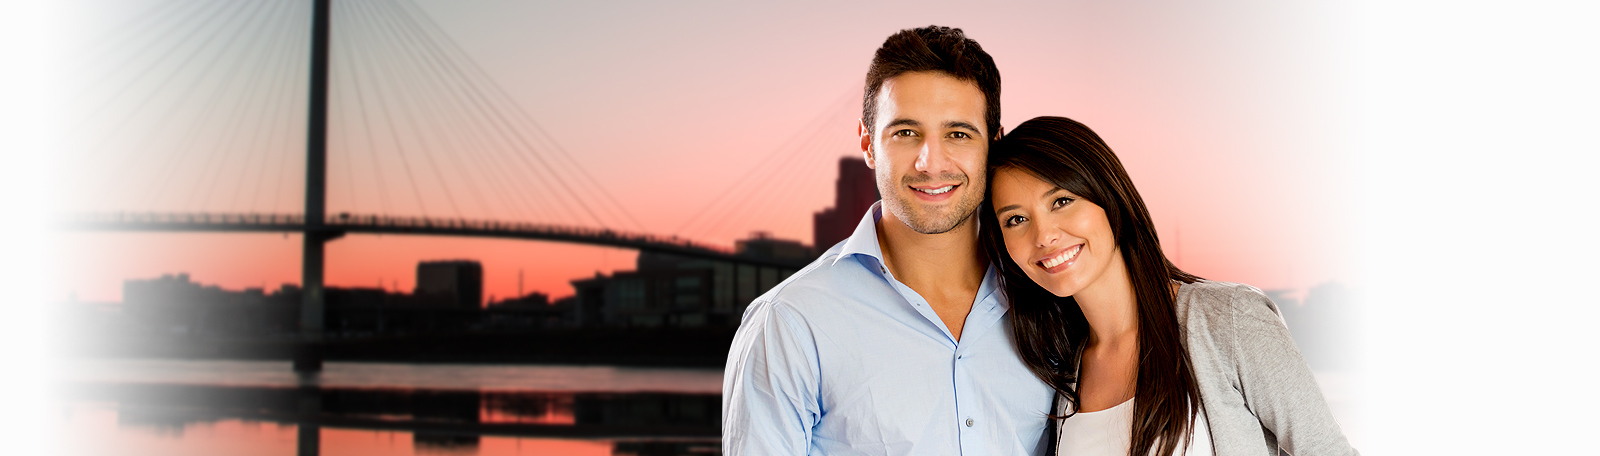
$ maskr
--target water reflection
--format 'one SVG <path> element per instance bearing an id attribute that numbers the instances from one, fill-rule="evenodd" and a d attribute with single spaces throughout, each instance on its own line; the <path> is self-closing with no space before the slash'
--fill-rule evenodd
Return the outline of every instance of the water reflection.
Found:
<path id="1" fill-rule="evenodd" d="M 340 455 L 345 454 L 435 454 L 494 455 L 528 454 L 695 455 L 720 453 L 720 395 L 699 384 L 688 392 L 627 391 L 637 380 L 590 383 L 598 391 L 473 389 L 477 380 L 460 385 L 468 388 L 383 387 L 380 382 L 347 382 L 310 378 L 290 385 L 285 382 L 251 382 L 264 384 L 216 384 L 137 381 L 99 376 L 79 376 L 61 385 L 69 410 L 67 427 L 95 442 L 134 442 L 110 447 L 87 443 L 72 444 L 78 454 L 238 454 L 241 448 L 266 448 L 274 441 L 286 448 L 254 454 Z M 417 379 L 395 378 L 392 384 L 417 385 Z M 452 385 L 432 380 L 420 383 Z"/>

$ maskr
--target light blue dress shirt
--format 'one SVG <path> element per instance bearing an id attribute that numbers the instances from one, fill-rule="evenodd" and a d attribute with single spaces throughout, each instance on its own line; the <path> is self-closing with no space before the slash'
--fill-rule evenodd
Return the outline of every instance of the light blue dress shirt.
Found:
<path id="1" fill-rule="evenodd" d="M 1020 360 L 1010 336 L 1009 307 L 997 285 L 995 269 L 987 269 L 958 343 L 923 297 L 899 281 L 885 268 L 874 225 L 881 217 L 881 207 L 875 203 L 850 237 L 756 300 L 747 308 L 729 353 L 723 387 L 723 451 L 729 455 L 1039 455 L 1045 448 L 1046 419 L 1053 391 L 1030 372 Z"/>

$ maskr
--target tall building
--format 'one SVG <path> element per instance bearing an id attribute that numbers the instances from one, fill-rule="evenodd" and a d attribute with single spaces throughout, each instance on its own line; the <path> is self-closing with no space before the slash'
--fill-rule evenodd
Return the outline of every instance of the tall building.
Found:
<path id="1" fill-rule="evenodd" d="M 873 170 L 866 165 L 861 157 L 842 157 L 839 162 L 839 172 L 836 184 L 836 199 L 834 205 L 814 215 L 814 232 L 813 247 L 817 253 L 824 252 L 850 235 L 868 209 L 880 198 L 876 184 Z"/>
<path id="2" fill-rule="evenodd" d="M 423 261 L 418 264 L 415 294 L 418 298 L 425 298 L 430 301 L 444 303 L 448 308 L 479 309 L 483 302 L 483 270 L 480 262 L 469 260 Z"/>

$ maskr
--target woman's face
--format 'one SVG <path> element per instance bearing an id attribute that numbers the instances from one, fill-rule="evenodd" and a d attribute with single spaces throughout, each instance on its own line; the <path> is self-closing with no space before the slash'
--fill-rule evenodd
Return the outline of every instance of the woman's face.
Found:
<path id="1" fill-rule="evenodd" d="M 1121 256 L 1105 212 L 1101 207 L 1024 171 L 1003 167 L 996 172 L 992 183 L 993 205 L 1007 251 L 1016 264 L 1034 281 L 1043 288 L 1060 297 L 1072 296 L 1097 283 L 1114 264 L 1120 267 Z"/>

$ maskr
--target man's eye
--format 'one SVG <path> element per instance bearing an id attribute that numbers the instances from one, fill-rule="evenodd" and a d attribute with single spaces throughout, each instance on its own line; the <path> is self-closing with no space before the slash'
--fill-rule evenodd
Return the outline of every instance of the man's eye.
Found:
<path id="1" fill-rule="evenodd" d="M 916 132 L 911 130 L 899 130 L 894 132 L 892 136 L 903 137 L 911 137 L 916 135 Z"/>
<path id="2" fill-rule="evenodd" d="M 1067 197 L 1058 197 L 1053 203 L 1053 208 L 1058 209 L 1065 206 L 1071 202 L 1072 202 L 1072 199 Z"/>
<path id="3" fill-rule="evenodd" d="M 1026 220 L 1026 218 L 1019 215 L 1014 215 L 1005 219 L 1004 227 L 1013 227 L 1018 225 Z"/>
<path id="4" fill-rule="evenodd" d="M 970 135 L 964 132 L 956 131 L 958 132 L 951 132 L 950 136 L 957 139 L 970 139 L 971 137 Z"/>

